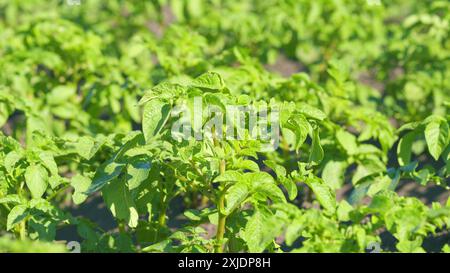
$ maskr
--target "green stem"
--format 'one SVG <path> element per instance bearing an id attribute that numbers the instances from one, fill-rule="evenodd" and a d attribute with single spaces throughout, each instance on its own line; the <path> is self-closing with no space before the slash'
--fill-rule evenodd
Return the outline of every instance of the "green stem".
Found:
<path id="1" fill-rule="evenodd" d="M 164 202 L 165 201 L 161 200 L 161 204 L 160 211 L 158 218 L 158 228 L 154 236 L 154 241 L 157 242 L 159 238 L 161 231 L 166 225 L 166 213 L 167 207 Z"/>
<path id="2" fill-rule="evenodd" d="M 165 227 L 166 223 L 166 207 L 164 204 L 161 209 L 161 211 L 159 215 L 158 221 L 160 228 L 161 228 Z"/>
<path id="3" fill-rule="evenodd" d="M 225 173 L 225 170 L 226 164 L 225 160 L 221 160 L 220 163 L 219 167 L 219 171 L 221 175 Z"/>
<path id="4" fill-rule="evenodd" d="M 19 225 L 19 236 L 21 240 L 25 240 L 26 238 L 26 223 L 28 220 L 30 216 L 26 216 Z M 25 183 L 23 182 L 21 182 L 18 190 L 17 191 L 18 195 L 21 197 L 23 197 L 23 188 Z"/>
<path id="5" fill-rule="evenodd" d="M 226 223 L 226 219 L 227 217 L 223 212 L 225 208 L 225 191 L 224 191 L 219 195 L 218 206 L 218 211 L 219 215 L 217 231 L 216 237 L 216 241 L 215 252 L 218 253 L 222 253 L 223 251 L 223 240 L 225 232 Z"/>
<path id="6" fill-rule="evenodd" d="M 22 196 L 23 186 L 24 188 L 24 182 L 21 182 L 18 190 L 17 191 L 18 195 L 21 196 Z"/>
<path id="7" fill-rule="evenodd" d="M 125 227 L 125 222 L 122 220 L 120 220 L 118 224 L 119 231 L 120 233 L 124 233 L 126 232 Z"/>
<path id="8" fill-rule="evenodd" d="M 47 198 L 48 202 L 49 201 L 53 199 L 60 193 L 66 190 L 69 186 L 69 184 L 68 184 L 66 185 L 65 185 L 59 189 L 55 191 L 48 197 Z"/>
<path id="9" fill-rule="evenodd" d="M 289 144 L 286 139 L 287 138 L 283 136 L 281 139 L 281 147 L 283 151 L 283 153 L 285 156 L 289 156 Z"/>
<path id="10" fill-rule="evenodd" d="M 219 193 L 217 200 L 218 213 L 219 217 L 218 221 L 216 237 L 215 252 L 218 253 L 223 253 L 223 241 L 225 232 L 226 224 L 226 220 L 227 216 L 223 212 L 225 209 L 225 197 L 227 188 L 225 186 Z M 222 176 L 225 172 L 226 167 L 226 163 L 225 159 L 221 159 L 219 165 L 219 172 Z M 215 147 L 220 147 L 220 144 L 216 135 L 216 129 L 214 126 L 212 130 L 213 138 L 213 142 Z"/>
<path id="11" fill-rule="evenodd" d="M 222 253 L 223 251 L 223 240 L 225 232 L 226 223 L 226 219 L 227 217 L 223 212 L 225 209 L 225 200 L 226 188 L 224 188 L 219 194 L 217 206 L 218 206 L 218 210 L 219 216 L 217 229 L 216 240 L 215 252 L 218 253 Z M 224 174 L 225 172 L 226 163 L 225 160 L 221 160 L 220 163 L 219 168 L 220 174 Z"/>
<path id="12" fill-rule="evenodd" d="M 21 222 L 19 228 L 19 235 L 21 240 L 25 240 L 26 238 L 26 222 L 25 220 Z"/>

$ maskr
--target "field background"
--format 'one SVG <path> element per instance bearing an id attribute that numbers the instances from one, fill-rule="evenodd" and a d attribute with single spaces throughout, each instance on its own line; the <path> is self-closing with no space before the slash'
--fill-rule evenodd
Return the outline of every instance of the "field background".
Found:
<path id="1" fill-rule="evenodd" d="M 283 207 L 268 193 L 257 193 L 242 202 L 229 218 L 223 250 L 234 252 L 367 252 L 368 243 L 379 242 L 383 251 L 420 252 L 450 252 L 450 179 L 449 117 L 450 97 L 450 5 L 449 1 L 303 0 L 230 0 L 76 1 L 0 0 L 0 251 L 65 251 L 67 241 L 81 242 L 83 252 L 218 252 L 217 225 L 211 217 L 218 205 L 215 199 L 216 189 L 205 190 L 203 182 L 212 184 L 222 170 L 208 163 L 224 160 L 227 171 L 270 174 L 283 196 Z M 170 118 L 157 136 L 148 136 L 149 102 L 139 104 L 142 98 L 157 96 L 172 102 L 188 98 L 172 92 L 178 84 L 201 90 L 205 101 L 217 104 L 247 100 L 251 103 L 273 100 L 285 104 L 289 119 L 284 120 L 282 146 L 278 151 L 253 157 L 233 150 L 234 159 L 213 158 L 183 149 L 201 144 L 180 144 L 170 138 Z M 151 158 L 151 171 L 133 165 L 145 177 L 140 180 L 128 169 L 116 174 L 103 169 L 140 130 L 146 143 L 131 144 L 148 151 L 142 158 Z M 107 193 L 127 175 L 131 175 L 126 182 L 125 195 Z M 210 86 L 198 87 L 204 74 Z M 297 130 L 301 125 L 311 129 L 307 135 Z M 143 197 L 148 191 L 156 194 L 147 200 Z M 278 222 L 274 231 L 264 228 Z M 168 90 L 157 87 L 169 82 Z M 225 86 L 215 87 L 215 79 Z M 285 175 L 280 175 L 278 166 L 284 169 Z M 301 107 L 312 107 L 310 114 Z M 257 222 L 259 230 L 250 229 Z"/>

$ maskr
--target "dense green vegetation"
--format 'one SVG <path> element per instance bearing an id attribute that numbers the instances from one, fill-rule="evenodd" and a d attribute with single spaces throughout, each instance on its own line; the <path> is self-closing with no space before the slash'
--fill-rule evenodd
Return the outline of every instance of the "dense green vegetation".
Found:
<path id="1" fill-rule="evenodd" d="M 449 197 L 450 153 L 450 1 L 278 0 L 155 0 L 151 1 L 93 0 L 80 1 L 0 0 L 0 251 L 65 251 L 61 230 L 71 227 L 80 239 L 82 252 L 366 252 L 377 242 L 383 251 L 404 252 L 450 252 L 450 201 Z M 245 138 L 237 140 L 222 139 L 215 134 L 200 140 L 175 138 L 170 130 L 179 120 L 175 115 L 177 105 L 185 104 L 192 109 L 196 97 L 203 105 L 225 110 L 228 105 L 253 106 L 268 105 L 269 112 L 279 108 L 280 146 L 274 151 L 263 150 L 266 140 L 248 138 L 249 130 L 244 131 Z M 107 231 L 89 217 L 72 214 L 73 209 L 101 199 L 115 220 L 115 228 Z M 425 191 L 438 188 L 444 197 L 425 201 L 409 194 L 399 194 L 399 185 L 407 184 Z M 212 117 L 200 111 L 201 128 Z"/>

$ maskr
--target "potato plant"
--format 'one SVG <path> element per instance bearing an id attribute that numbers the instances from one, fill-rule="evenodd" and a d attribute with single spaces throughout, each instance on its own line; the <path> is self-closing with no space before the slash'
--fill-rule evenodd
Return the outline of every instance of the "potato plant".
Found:
<path id="1" fill-rule="evenodd" d="M 0 252 L 64 252 L 68 241 L 79 242 L 81 252 L 252 252 L 370 252 L 374 249 L 387 252 L 450 252 L 450 114 L 450 3 L 446 1 L 381 1 L 233 0 L 79 1 L 0 1 Z M 95 218 L 79 212 L 99 202 Z M 105 227 L 99 219 L 112 219 L 113 226 Z"/>

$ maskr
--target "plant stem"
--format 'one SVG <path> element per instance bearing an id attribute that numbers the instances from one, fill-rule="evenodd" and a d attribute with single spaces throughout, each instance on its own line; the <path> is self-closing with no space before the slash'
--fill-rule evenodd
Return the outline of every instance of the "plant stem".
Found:
<path id="1" fill-rule="evenodd" d="M 65 185 L 51 194 L 48 198 L 47 196 L 47 200 L 49 201 L 56 197 L 57 195 L 65 190 L 69 187 L 69 184 L 67 184 Z"/>
<path id="2" fill-rule="evenodd" d="M 203 208 L 207 206 L 208 204 L 209 198 L 207 196 L 203 195 L 200 202 L 200 207 Z"/>
<path id="3" fill-rule="evenodd" d="M 119 231 L 120 233 L 124 233 L 126 232 L 125 228 L 125 224 L 123 220 L 120 220 L 118 224 Z"/>
<path id="4" fill-rule="evenodd" d="M 154 241 L 157 242 L 161 233 L 161 231 L 166 225 L 166 213 L 167 207 L 164 202 L 165 201 L 161 201 L 161 205 L 160 212 L 158 218 L 158 228 L 154 236 Z"/>
<path id="5" fill-rule="evenodd" d="M 226 223 L 226 219 L 227 217 L 223 212 L 225 208 L 225 199 L 226 189 L 224 188 L 219 194 L 218 202 L 217 207 L 218 205 L 218 212 L 219 216 L 217 229 L 216 240 L 216 245 L 215 252 L 218 253 L 222 253 L 223 251 L 223 240 L 225 232 Z M 225 172 L 226 162 L 222 159 L 220 162 L 219 168 L 220 174 L 224 174 Z"/>
<path id="6" fill-rule="evenodd" d="M 222 253 L 223 251 L 223 240 L 225 231 L 226 223 L 226 217 L 227 216 L 222 213 L 225 208 L 225 203 L 224 205 L 225 197 L 225 191 L 224 191 L 219 195 L 218 206 L 218 210 L 219 216 L 217 229 L 216 240 L 215 252 L 218 253 Z"/>
<path id="7" fill-rule="evenodd" d="M 161 209 L 161 211 L 158 218 L 158 221 L 160 228 L 165 227 L 166 223 L 166 208 L 164 205 Z"/>
<path id="8" fill-rule="evenodd" d="M 225 208 L 225 201 L 226 187 L 219 191 L 217 202 L 218 213 L 219 217 L 218 221 L 216 237 L 215 253 L 223 253 L 223 242 L 225 231 L 226 224 L 226 220 L 227 216 L 223 212 Z M 221 159 L 219 163 L 219 172 L 222 176 L 225 172 L 226 167 L 226 163 L 225 159 Z M 215 147 L 220 147 L 219 141 L 216 135 L 216 129 L 214 126 L 212 129 L 213 141 Z"/>
<path id="9" fill-rule="evenodd" d="M 26 238 L 26 222 L 28 221 L 29 217 L 28 215 L 27 217 L 25 217 L 19 225 L 19 236 L 21 240 L 25 240 Z M 18 190 L 17 191 L 18 195 L 21 197 L 23 197 L 23 192 L 24 182 L 21 182 Z"/>
<path id="10" fill-rule="evenodd" d="M 161 232 L 166 226 L 166 214 L 168 203 L 170 202 L 170 198 L 167 196 L 161 196 L 159 204 L 158 224 L 158 227 L 154 235 L 155 242 L 157 242 L 160 236 Z M 158 187 L 159 187 L 160 194 L 163 194 L 164 190 L 164 189 L 163 185 L 161 180 Z"/>
<path id="11" fill-rule="evenodd" d="M 225 160 L 221 160 L 220 163 L 219 167 L 219 171 L 221 175 L 225 173 L 226 164 Z"/>
<path id="12" fill-rule="evenodd" d="M 26 238 L 26 221 L 22 221 L 20 224 L 19 228 L 20 228 L 19 232 L 20 238 L 21 240 L 25 240 Z"/>

